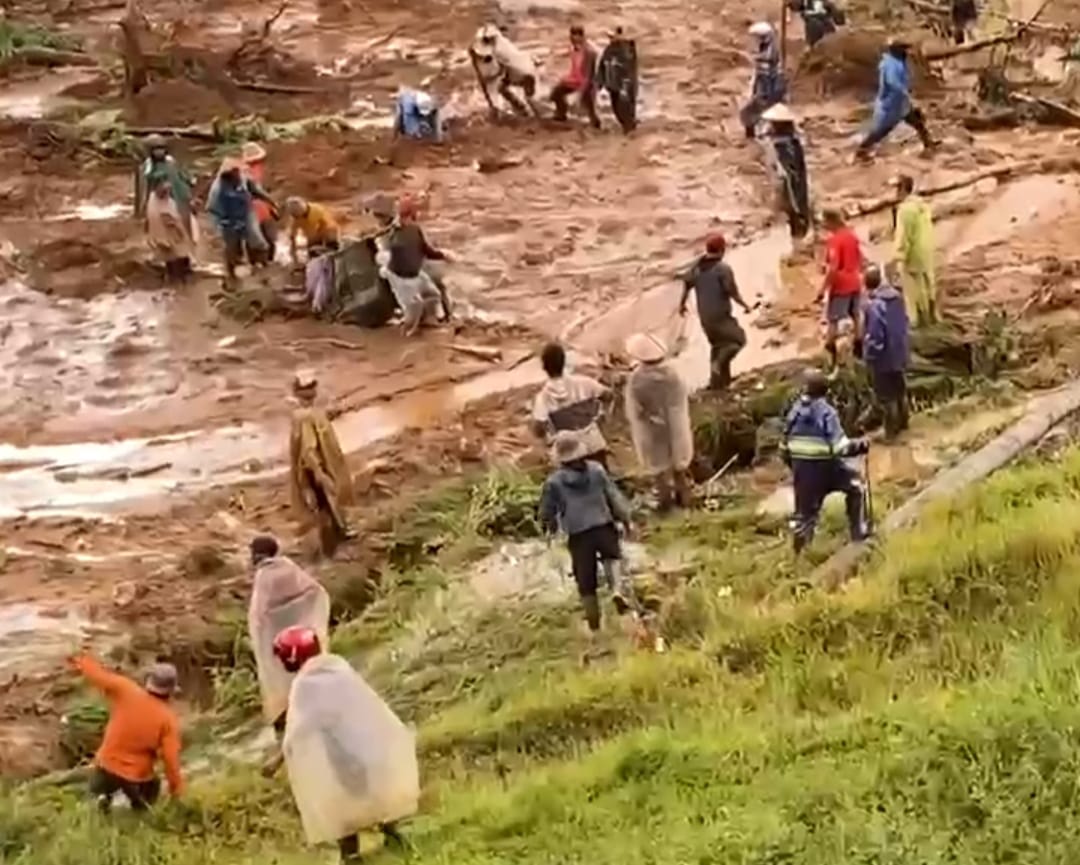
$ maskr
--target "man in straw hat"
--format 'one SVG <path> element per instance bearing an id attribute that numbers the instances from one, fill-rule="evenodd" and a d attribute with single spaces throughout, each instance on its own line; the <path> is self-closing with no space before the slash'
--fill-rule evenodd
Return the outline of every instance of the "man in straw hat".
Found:
<path id="1" fill-rule="evenodd" d="M 315 405 L 319 382 L 312 371 L 299 371 L 294 377 L 293 390 L 298 406 L 292 415 L 289 447 L 290 461 L 290 490 L 293 507 L 305 523 L 313 522 L 318 528 L 322 550 L 325 556 L 332 556 L 341 542 L 350 537 L 344 507 L 352 501 L 352 483 L 346 460 L 333 427 L 325 411 Z"/>
<path id="2" fill-rule="evenodd" d="M 252 204 L 255 221 L 266 245 L 266 251 L 260 255 L 261 263 L 268 263 L 275 259 L 278 230 L 277 221 L 279 214 L 271 202 L 261 198 L 254 198 Z M 244 163 L 247 177 L 261 188 L 265 189 L 266 165 L 267 154 L 265 148 L 257 142 L 247 142 L 242 146 L 241 157 Z"/>
<path id="3" fill-rule="evenodd" d="M 796 129 L 796 116 L 786 104 L 778 103 L 765 111 L 761 117 L 768 125 L 768 136 L 773 150 L 776 169 L 781 186 L 781 200 L 788 219 L 791 236 L 794 241 L 805 237 L 812 223 L 812 213 L 810 204 L 808 176 L 803 142 Z"/>
<path id="4" fill-rule="evenodd" d="M 686 316 L 689 294 L 694 291 L 698 314 L 702 328 L 710 344 L 710 374 L 709 389 L 724 390 L 728 388 L 732 379 L 731 367 L 733 360 L 746 343 L 746 334 L 733 315 L 732 308 L 733 301 L 748 313 L 752 310 L 740 294 L 733 271 L 723 259 L 726 249 L 726 241 L 722 234 L 714 233 L 706 237 L 705 252 L 686 273 L 679 275 L 684 287 L 678 314 Z"/>
<path id="5" fill-rule="evenodd" d="M 221 164 L 218 175 L 210 189 L 208 210 L 222 237 L 225 256 L 225 285 L 231 288 L 236 282 L 236 267 L 242 263 L 246 254 L 249 262 L 253 264 L 265 260 L 266 248 L 265 239 L 256 222 L 252 202 L 257 199 L 265 200 L 276 209 L 272 200 L 259 185 L 246 175 L 243 160 L 238 157 L 226 157 Z"/>
<path id="6" fill-rule="evenodd" d="M 574 577 L 584 609 L 590 640 L 600 631 L 601 615 L 597 594 L 598 590 L 599 563 L 603 561 L 609 585 L 617 589 L 616 602 L 621 611 L 627 605 L 626 590 L 621 571 L 622 555 L 618 523 L 629 533 L 631 529 L 631 512 L 629 504 L 600 463 L 588 459 L 588 443 L 576 432 L 564 431 L 555 436 L 554 450 L 560 466 L 546 479 L 542 492 L 539 509 L 541 524 L 551 536 L 560 528 L 567 536 Z"/>
<path id="7" fill-rule="evenodd" d="M 69 658 L 69 665 L 105 696 L 109 706 L 109 717 L 95 761 L 90 789 L 103 813 L 109 811 L 115 793 L 121 790 L 129 801 L 133 810 L 142 811 L 154 804 L 160 793 L 161 782 L 155 773 L 155 765 L 159 758 L 163 763 L 171 796 L 180 796 L 184 788 L 180 762 L 181 742 L 179 721 L 169 703 L 177 687 L 178 678 L 176 668 L 169 663 L 156 663 L 150 668 L 143 686 L 120 674 L 110 671 L 88 654 Z"/>
<path id="8" fill-rule="evenodd" d="M 893 39 L 889 44 L 879 63 L 879 83 L 871 127 L 859 145 L 856 154 L 856 159 L 869 160 L 872 148 L 883 140 L 903 121 L 914 129 L 923 145 L 924 153 L 930 152 L 935 146 L 927 128 L 923 111 L 912 103 L 910 73 L 908 65 L 909 44 L 901 39 Z"/>
<path id="9" fill-rule="evenodd" d="M 627 339 L 626 352 L 636 364 L 627 380 L 625 388 L 625 409 L 637 455 L 646 470 L 653 476 L 660 508 L 665 510 L 675 506 L 686 507 L 690 502 L 689 466 L 693 457 L 693 440 L 689 410 L 688 389 L 669 357 L 667 347 L 661 339 L 651 334 L 639 333 Z"/>

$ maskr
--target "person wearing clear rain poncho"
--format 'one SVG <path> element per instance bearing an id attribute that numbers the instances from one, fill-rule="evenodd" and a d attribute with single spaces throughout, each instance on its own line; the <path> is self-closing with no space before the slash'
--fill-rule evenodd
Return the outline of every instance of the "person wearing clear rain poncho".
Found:
<path id="1" fill-rule="evenodd" d="M 323 642 L 311 628 L 290 627 L 276 636 L 272 650 L 286 671 L 296 676 L 290 689 L 282 748 L 290 785 L 308 844 L 337 842 L 343 864 L 361 861 L 359 833 L 368 829 L 381 831 L 388 844 L 406 847 L 396 823 L 418 811 L 419 780 L 414 733 L 404 725 L 365 680 L 342 657 L 323 652 Z"/>
<path id="2" fill-rule="evenodd" d="M 328 641 L 330 604 L 328 593 L 318 582 L 289 558 L 280 554 L 278 542 L 272 536 L 262 535 L 253 539 L 250 546 L 251 559 L 254 570 L 253 590 L 248 611 L 249 635 L 256 662 L 264 719 L 273 725 L 279 736 L 284 733 L 287 703 L 293 676 L 283 668 L 274 655 L 273 642 L 277 634 L 289 627 L 300 626 L 311 628 L 325 645 Z"/>
<path id="3" fill-rule="evenodd" d="M 635 449 L 640 462 L 654 479 L 660 508 L 685 507 L 690 503 L 690 487 L 688 469 L 693 457 L 693 438 L 689 413 L 688 388 L 671 362 L 667 347 L 658 337 L 644 333 L 631 336 L 626 343 L 627 353 L 636 364 L 627 380 L 625 390 L 625 409 Z"/>

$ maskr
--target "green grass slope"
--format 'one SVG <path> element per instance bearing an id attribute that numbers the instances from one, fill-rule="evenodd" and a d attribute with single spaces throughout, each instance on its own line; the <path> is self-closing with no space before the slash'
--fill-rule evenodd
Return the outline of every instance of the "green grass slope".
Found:
<path id="1" fill-rule="evenodd" d="M 833 865 L 957 863 L 1067 863 L 1080 858 L 1080 590 L 1080 449 L 1013 467 L 927 514 L 913 530 L 891 538 L 845 590 L 832 594 L 806 583 L 791 558 L 779 521 L 754 516 L 749 506 L 692 514 L 652 527 L 647 541 L 659 556 L 675 548 L 691 557 L 693 579 L 670 589 L 663 621 L 674 647 L 664 655 L 622 653 L 610 663 L 583 669 L 577 664 L 576 615 L 570 603 L 508 602 L 449 615 L 438 604 L 452 578 L 430 563 L 403 570 L 378 602 L 339 638 L 394 706 L 418 724 L 424 783 L 423 812 L 409 825 L 413 862 L 465 865 L 489 863 L 697 863 Z M 142 821 L 123 815 L 102 821 L 71 790 L 10 790 L 0 800 L 0 861 L 22 865 L 235 865 L 332 861 L 335 852 L 305 850 L 285 782 L 264 780 L 251 768 L 233 766 L 194 781 L 189 796 Z M 840 525 L 831 520 L 819 545 L 824 551 L 839 543 Z M 418 640 L 409 628 L 418 615 L 428 624 Z M 394 862 L 398 855 L 373 850 L 373 861 Z"/>

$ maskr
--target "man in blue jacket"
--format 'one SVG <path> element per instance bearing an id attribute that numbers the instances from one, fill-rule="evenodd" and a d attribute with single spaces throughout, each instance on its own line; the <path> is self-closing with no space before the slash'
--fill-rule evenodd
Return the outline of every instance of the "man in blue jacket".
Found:
<path id="1" fill-rule="evenodd" d="M 826 399 L 829 384 L 824 374 L 817 370 L 807 373 L 804 392 L 787 414 L 784 438 L 781 448 L 784 459 L 792 469 L 795 498 L 795 520 L 794 547 L 797 555 L 811 542 L 825 498 L 832 492 L 842 492 L 845 496 L 850 535 L 853 541 L 865 540 L 869 536 L 864 497 L 864 487 L 855 470 L 846 462 L 846 458 L 867 453 L 869 445 L 863 440 L 850 440 L 845 434 L 836 411 Z"/>
<path id="2" fill-rule="evenodd" d="M 905 374 L 909 353 L 909 321 L 903 295 L 888 283 L 883 281 L 880 270 L 875 264 L 864 270 L 864 283 L 869 294 L 869 302 L 865 312 L 865 331 L 863 357 L 869 368 L 876 397 L 882 407 L 886 440 L 893 439 L 908 428 L 908 413 Z"/>
<path id="3" fill-rule="evenodd" d="M 869 159 L 871 149 L 887 137 L 901 122 L 905 122 L 915 130 L 926 152 L 932 150 L 934 143 L 927 129 L 923 112 L 912 103 L 910 91 L 910 74 L 907 62 L 909 45 L 901 40 L 892 40 L 879 62 L 879 83 L 871 128 L 858 147 L 856 155 L 860 159 Z"/>

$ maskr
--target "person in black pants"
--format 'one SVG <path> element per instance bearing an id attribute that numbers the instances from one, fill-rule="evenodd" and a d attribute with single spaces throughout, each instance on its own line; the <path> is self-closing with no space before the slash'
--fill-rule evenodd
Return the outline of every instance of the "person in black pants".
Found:
<path id="1" fill-rule="evenodd" d="M 636 128 L 636 110 L 638 83 L 636 44 L 633 40 L 625 38 L 622 27 L 618 27 L 610 33 L 611 40 L 601 56 L 599 64 L 598 81 L 609 94 L 612 110 L 624 133 L 628 134 Z"/>
<path id="2" fill-rule="evenodd" d="M 587 41 L 582 27 L 576 25 L 570 28 L 570 40 L 571 44 L 570 65 L 568 72 L 553 89 L 550 97 L 555 109 L 555 121 L 566 121 L 568 108 L 567 101 L 569 96 L 575 93 L 579 94 L 581 105 L 593 127 L 599 129 L 601 125 L 595 106 L 597 56 L 595 50 Z"/>
<path id="3" fill-rule="evenodd" d="M 574 577 L 583 606 L 591 641 L 600 630 L 601 616 L 598 598 L 599 566 L 603 563 L 608 582 L 615 591 L 615 604 L 621 612 L 631 605 L 633 596 L 621 569 L 622 551 L 617 523 L 623 525 L 629 534 L 631 527 L 630 505 L 602 466 L 587 458 L 587 444 L 579 434 L 568 431 L 556 435 L 554 443 L 555 455 L 560 465 L 545 481 L 540 502 L 540 520 L 546 531 L 552 535 L 560 527 L 567 535 Z"/>

